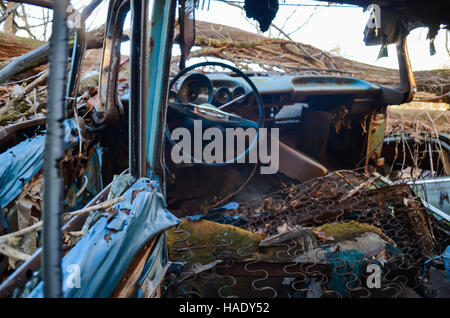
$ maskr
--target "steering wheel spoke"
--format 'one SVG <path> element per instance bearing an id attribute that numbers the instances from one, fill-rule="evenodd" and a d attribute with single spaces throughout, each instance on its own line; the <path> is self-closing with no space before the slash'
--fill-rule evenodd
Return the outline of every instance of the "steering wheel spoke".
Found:
<path id="1" fill-rule="evenodd" d="M 222 109 L 231 105 L 237 102 L 243 101 L 244 100 L 248 97 L 253 94 L 253 91 L 250 91 L 245 94 L 238 97 L 224 104 L 217 108 Z"/>

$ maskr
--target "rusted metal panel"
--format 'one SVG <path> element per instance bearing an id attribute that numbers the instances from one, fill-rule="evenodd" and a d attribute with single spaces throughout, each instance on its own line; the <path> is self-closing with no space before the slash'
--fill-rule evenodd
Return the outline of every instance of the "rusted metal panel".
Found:
<path id="1" fill-rule="evenodd" d="M 147 177 L 152 170 L 159 175 L 164 176 L 165 170 L 161 164 L 161 160 L 164 138 L 164 132 L 168 92 L 168 80 L 170 68 L 170 59 L 173 40 L 173 33 L 175 18 L 176 1 L 173 0 L 155 1 L 152 11 L 150 31 L 150 44 L 148 64 L 148 95 L 146 111 L 146 143 Z"/>
<path id="2" fill-rule="evenodd" d="M 182 0 L 179 9 L 179 17 L 180 33 L 177 41 L 179 44 L 181 49 L 180 66 L 180 70 L 184 69 L 186 66 L 185 62 L 189 55 L 191 49 L 195 42 L 195 9 L 194 11 L 195 0 Z"/>
<path id="3" fill-rule="evenodd" d="M 123 27 L 126 16 L 130 8 L 130 0 L 116 0 L 110 2 L 108 14 L 107 26 L 103 48 L 103 54 L 99 86 L 98 101 L 94 108 L 93 117 L 97 124 L 101 124 L 107 121 L 111 124 L 118 123 L 119 119 L 119 115 L 123 115 L 123 110 L 118 102 L 117 89 L 118 71 L 120 64 L 120 47 L 123 31 Z"/>
<path id="4" fill-rule="evenodd" d="M 166 235 L 162 234 L 158 239 L 151 254 L 146 263 L 138 282 L 138 290 L 137 297 L 142 298 L 156 298 L 161 297 L 162 287 L 163 282 L 171 264 L 168 258 L 168 253 Z"/>
<path id="5" fill-rule="evenodd" d="M 146 125 L 147 87 L 147 71 L 146 64 L 148 53 L 148 1 L 142 0 L 131 0 L 131 11 L 132 23 L 131 30 L 130 67 L 129 94 L 130 98 L 129 109 L 129 163 L 130 173 L 136 178 L 142 177 L 146 175 L 146 158 L 145 154 L 146 146 L 145 141 Z"/>
<path id="6" fill-rule="evenodd" d="M 382 113 L 374 113 L 371 118 L 367 135 L 367 150 L 365 166 L 367 167 L 370 162 L 372 165 L 379 166 L 385 162 L 381 158 L 382 149 L 383 145 L 385 128 L 386 128 L 386 114 Z"/>
<path id="7" fill-rule="evenodd" d="M 134 296 L 136 292 L 137 287 L 137 283 L 146 263 L 149 256 L 152 251 L 157 238 L 153 238 L 147 243 L 142 248 L 136 255 L 132 262 L 111 296 L 111 298 L 126 298 Z"/>

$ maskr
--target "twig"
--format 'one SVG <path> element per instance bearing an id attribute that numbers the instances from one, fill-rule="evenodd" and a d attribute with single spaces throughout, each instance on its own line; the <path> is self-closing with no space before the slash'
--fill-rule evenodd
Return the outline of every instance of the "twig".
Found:
<path id="1" fill-rule="evenodd" d="M 0 254 L 2 254 L 8 257 L 22 261 L 24 261 L 28 260 L 31 255 L 27 254 L 24 253 L 8 245 L 1 243 L 0 244 Z"/>
<path id="2" fill-rule="evenodd" d="M 296 32 L 306 25 L 307 24 L 308 24 L 311 19 L 314 15 L 315 14 L 318 7 L 319 6 L 315 6 L 314 10 L 306 20 L 304 23 L 297 27 L 294 31 L 288 33 L 291 34 L 292 34 Z"/>
<path id="3" fill-rule="evenodd" d="M 120 197 L 118 198 L 112 199 L 87 208 L 71 212 L 64 213 L 64 218 L 67 219 L 71 218 L 71 217 L 80 215 L 91 212 L 93 211 L 106 209 L 119 202 L 121 202 L 125 200 L 125 198 L 124 197 Z"/>
<path id="4" fill-rule="evenodd" d="M 30 84 L 24 88 L 24 89 L 19 95 L 12 99 L 8 101 L 2 109 L 0 109 L 0 115 L 3 115 L 7 113 L 15 107 L 19 103 L 26 98 L 27 94 L 34 90 L 35 88 L 43 83 L 47 80 L 48 76 L 48 71 L 46 71 L 34 81 Z"/>
<path id="5" fill-rule="evenodd" d="M 443 150 L 439 137 L 439 134 L 437 129 L 435 125 L 435 123 L 431 117 L 430 113 L 427 110 L 425 111 L 432 125 L 440 150 L 440 154 L 442 155 L 444 153 Z M 440 158 L 444 163 L 444 167 L 445 165 L 445 160 L 442 159 L 444 158 Z"/>
<path id="6" fill-rule="evenodd" d="M 106 201 L 99 204 L 83 209 L 71 212 L 64 213 L 63 215 L 65 219 L 71 218 L 72 217 L 102 209 L 106 209 L 117 203 L 125 200 L 124 196 L 110 200 Z M 21 236 L 33 231 L 37 230 L 42 227 L 43 221 L 41 220 L 31 226 L 15 232 L 1 236 L 0 237 L 0 243 L 7 241 L 14 237 Z"/>
<path id="7" fill-rule="evenodd" d="M 450 97 L 450 91 L 448 91 L 448 92 L 444 94 L 439 96 L 426 98 L 420 99 L 414 98 L 413 101 L 427 102 L 431 102 L 437 100 L 443 99 L 447 97 Z"/>
<path id="8" fill-rule="evenodd" d="M 372 175 L 376 177 L 379 177 L 381 181 L 389 185 L 393 185 L 394 183 L 387 178 L 383 176 L 377 172 L 373 172 Z"/>
<path id="9" fill-rule="evenodd" d="M 0 84 L 0 86 L 4 86 L 16 84 L 22 83 L 27 81 L 38 77 L 42 75 L 47 70 L 44 70 L 40 72 L 39 73 L 23 79 L 11 82 Z"/>
<path id="10" fill-rule="evenodd" d="M 280 28 L 272 23 L 270 26 L 274 28 L 282 35 L 287 39 L 291 41 L 293 41 L 293 39 L 286 33 Z"/>
<path id="11" fill-rule="evenodd" d="M 379 176 L 377 176 L 372 178 L 362 183 L 355 188 L 351 190 L 344 196 L 338 201 L 341 202 L 347 199 L 348 199 L 357 193 L 364 188 L 369 186 L 374 182 L 379 179 Z"/>
<path id="12" fill-rule="evenodd" d="M 14 76 L 25 72 L 47 63 L 48 61 L 48 56 L 50 49 L 50 43 L 45 43 L 45 44 L 20 56 L 15 57 L 9 60 L 0 70 L 0 84 L 7 82 Z M 86 33 L 86 50 L 92 49 L 101 48 L 103 44 L 104 33 L 105 29 L 103 25 L 93 31 Z M 69 42 L 69 49 L 72 49 L 74 42 L 73 34 L 71 36 Z"/>
<path id="13" fill-rule="evenodd" d="M 335 171 L 336 174 L 341 178 L 349 185 L 354 189 L 355 187 L 349 180 L 338 171 Z"/>
<path id="14" fill-rule="evenodd" d="M 12 8 L 8 10 L 4 13 L 2 17 L 0 17 L 0 23 L 4 22 L 21 4 L 22 3 L 19 3 L 17 4 Z"/>

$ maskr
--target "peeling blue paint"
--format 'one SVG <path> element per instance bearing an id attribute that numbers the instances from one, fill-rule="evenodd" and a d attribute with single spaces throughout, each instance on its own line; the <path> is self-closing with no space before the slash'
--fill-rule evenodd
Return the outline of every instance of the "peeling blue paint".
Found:
<path id="1" fill-rule="evenodd" d="M 0 208 L 4 208 L 20 194 L 24 185 L 30 181 L 43 166 L 44 158 L 45 143 L 46 135 L 39 135 L 35 137 L 28 139 L 9 149 L 0 155 Z M 66 149 L 78 143 L 78 136 L 74 136 L 72 133 L 77 127 L 75 123 L 71 120 L 66 120 L 63 122 L 64 128 L 64 145 Z"/>
<path id="2" fill-rule="evenodd" d="M 70 251 L 62 259 L 63 280 L 63 296 L 68 298 L 91 297 L 109 297 L 112 293 L 130 264 L 137 253 L 148 241 L 168 228 L 177 224 L 181 221 L 166 210 L 166 204 L 157 181 L 146 178 L 141 178 L 128 189 L 123 195 L 125 201 L 115 204 L 113 210 L 117 209 L 121 212 L 116 214 L 108 225 L 107 216 L 102 216 Z M 79 268 L 80 280 L 79 288 L 71 288 L 74 277 L 70 269 L 74 267 Z M 43 282 L 40 282 L 28 297 L 33 298 L 43 298 Z M 129 214 L 121 211 L 131 207 Z M 135 194 L 134 201 L 133 196 L 134 191 L 140 191 Z"/>

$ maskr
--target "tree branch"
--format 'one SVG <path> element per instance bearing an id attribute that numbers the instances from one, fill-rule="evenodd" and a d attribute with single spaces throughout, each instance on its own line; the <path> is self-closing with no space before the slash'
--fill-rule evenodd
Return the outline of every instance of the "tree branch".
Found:
<path id="1" fill-rule="evenodd" d="M 4 13 L 2 17 L 0 17 L 0 23 L 4 22 L 21 4 L 16 4 L 14 7 L 8 10 Z"/>
<path id="2" fill-rule="evenodd" d="M 12 78 L 12 77 L 47 63 L 48 61 L 48 56 L 50 49 L 50 44 L 48 42 L 42 46 L 15 58 L 11 59 L 10 62 L 0 69 L 0 85 L 3 84 Z M 86 34 L 86 49 L 102 48 L 103 44 L 104 27 L 101 27 Z M 73 46 L 73 37 L 68 41 L 71 49 Z"/>
<path id="3" fill-rule="evenodd" d="M 93 211 L 106 209 L 112 206 L 117 203 L 125 200 L 124 196 L 110 200 L 105 201 L 93 206 L 83 209 L 71 212 L 67 212 L 63 214 L 64 218 L 67 219 L 71 217 L 87 213 L 93 212 Z M 19 236 L 22 236 L 28 233 L 39 230 L 43 226 L 43 221 L 41 220 L 31 226 L 15 232 L 0 236 L 0 244 L 8 244 L 10 241 L 12 239 Z M 0 249 L 0 253 L 2 252 Z"/>
<path id="4" fill-rule="evenodd" d="M 7 114 L 11 112 L 15 112 L 16 106 L 26 98 L 27 94 L 31 92 L 38 86 L 42 84 L 47 81 L 48 75 L 48 71 L 44 71 L 42 75 L 40 76 L 30 84 L 24 88 L 22 92 L 21 92 L 14 98 L 10 100 L 6 103 L 4 107 L 0 108 L 0 123 L 5 120 L 10 120 L 14 119 L 10 116 L 6 116 L 6 118 L 2 118 Z M 36 109 L 38 105 L 35 105 L 25 113 L 19 113 L 15 117 L 19 116 L 19 118 L 27 115 L 33 113 Z"/>
<path id="5" fill-rule="evenodd" d="M 28 260 L 31 256 L 31 255 L 26 254 L 8 245 L 0 243 L 0 254 L 2 254 L 10 258 L 15 259 L 22 261 L 24 261 Z"/>
<path id="6" fill-rule="evenodd" d="M 53 9 L 53 0 L 9 0 L 12 2 L 16 2 L 26 4 L 34 5 L 47 8 L 49 9 Z"/>

